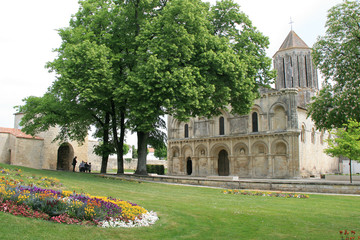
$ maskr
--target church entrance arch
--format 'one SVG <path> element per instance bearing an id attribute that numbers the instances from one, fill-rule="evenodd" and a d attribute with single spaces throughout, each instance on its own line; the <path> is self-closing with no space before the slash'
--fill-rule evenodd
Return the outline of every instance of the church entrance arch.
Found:
<path id="1" fill-rule="evenodd" d="M 229 163 L 228 154 L 226 150 L 221 150 L 218 155 L 218 172 L 219 176 L 228 176 L 229 174 Z"/>
<path id="2" fill-rule="evenodd" d="M 70 166 L 72 162 L 72 160 L 74 156 L 74 151 L 72 146 L 68 143 L 62 143 L 58 149 L 57 158 L 57 170 L 66 170 L 66 171 L 70 170 Z"/>
<path id="3" fill-rule="evenodd" d="M 191 175 L 192 173 L 192 161 L 190 157 L 187 159 L 187 175 Z"/>

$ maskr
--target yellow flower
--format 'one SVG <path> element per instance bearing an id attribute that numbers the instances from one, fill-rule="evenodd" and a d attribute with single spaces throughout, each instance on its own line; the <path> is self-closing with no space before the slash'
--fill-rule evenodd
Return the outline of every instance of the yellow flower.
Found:
<path id="1" fill-rule="evenodd" d="M 74 192 L 69 191 L 62 191 L 62 195 L 65 197 L 71 196 L 70 195 Z"/>

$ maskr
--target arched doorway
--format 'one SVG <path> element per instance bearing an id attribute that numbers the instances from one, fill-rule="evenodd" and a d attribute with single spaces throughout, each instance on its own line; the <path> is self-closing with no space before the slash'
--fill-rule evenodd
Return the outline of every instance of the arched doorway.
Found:
<path id="1" fill-rule="evenodd" d="M 229 163 L 228 154 L 226 150 L 221 150 L 218 155 L 218 172 L 219 176 L 228 176 L 229 174 Z"/>
<path id="2" fill-rule="evenodd" d="M 74 157 L 74 151 L 72 147 L 69 143 L 62 143 L 58 149 L 57 160 L 57 170 L 66 170 L 66 171 L 70 170 L 70 166 L 72 162 L 72 158 Z"/>
<path id="3" fill-rule="evenodd" d="M 190 157 L 187 159 L 187 175 L 191 175 L 192 173 L 192 161 Z"/>

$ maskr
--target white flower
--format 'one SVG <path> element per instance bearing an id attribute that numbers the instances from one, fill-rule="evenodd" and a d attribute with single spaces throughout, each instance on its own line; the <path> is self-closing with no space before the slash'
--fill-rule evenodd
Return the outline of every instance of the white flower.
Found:
<path id="1" fill-rule="evenodd" d="M 100 226 L 104 228 L 109 227 L 123 227 L 127 228 L 136 227 L 148 226 L 152 225 L 159 219 L 156 212 L 150 211 L 152 212 L 149 212 L 142 214 L 140 218 L 135 218 L 135 220 L 133 221 L 125 222 L 118 219 L 111 218 L 110 220 L 106 221 L 102 221 L 100 222 Z"/>

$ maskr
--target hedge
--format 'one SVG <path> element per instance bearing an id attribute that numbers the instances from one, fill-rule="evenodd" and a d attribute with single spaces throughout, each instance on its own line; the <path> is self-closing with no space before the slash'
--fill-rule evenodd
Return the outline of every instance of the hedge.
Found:
<path id="1" fill-rule="evenodd" d="M 155 173 L 159 175 L 164 175 L 165 171 L 164 165 L 152 165 L 148 164 L 147 167 L 147 172 L 150 173 Z"/>

